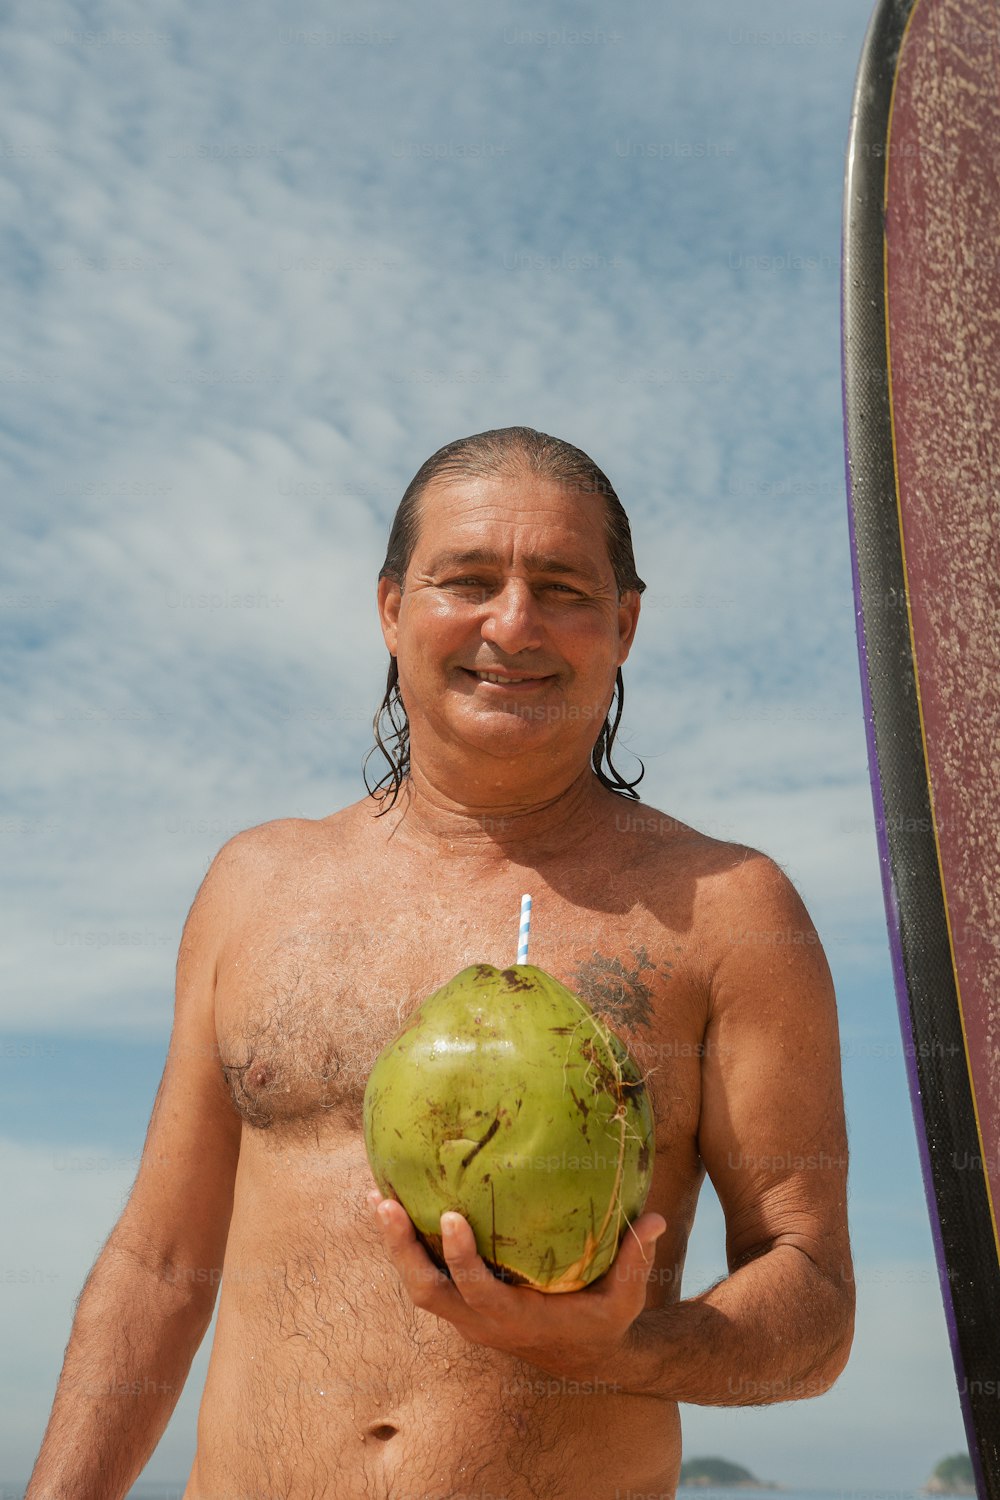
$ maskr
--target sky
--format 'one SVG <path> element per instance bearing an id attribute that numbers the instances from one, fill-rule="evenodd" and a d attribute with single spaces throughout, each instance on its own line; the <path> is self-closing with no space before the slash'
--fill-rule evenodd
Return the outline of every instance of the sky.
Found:
<path id="1" fill-rule="evenodd" d="M 169 1034 L 176 949 L 187 908 L 216 849 L 236 831 L 280 816 L 321 817 L 363 795 L 361 768 L 388 661 L 375 616 L 375 582 L 392 514 L 411 475 L 442 442 L 491 427 L 525 423 L 581 445 L 609 475 L 629 513 L 645 595 L 627 680 L 619 766 L 644 762 L 643 800 L 710 833 L 766 849 L 796 882 L 822 937 L 838 988 L 852 1162 L 850 1208 L 860 1301 L 854 1356 L 837 1386 L 819 1400 L 744 1410 L 684 1407 L 685 1454 L 721 1453 L 786 1486 L 907 1490 L 965 1442 L 928 1231 L 885 933 L 858 674 L 844 481 L 839 332 L 840 202 L 851 96 L 869 5 L 759 0 L 752 25 L 733 0 L 670 7 L 630 0 L 453 7 L 440 1 L 348 0 L 336 11 L 308 3 L 128 4 L 9 0 L 0 28 L 0 224 L 5 268 L 0 323 L 0 460 L 8 536 L 0 566 L 6 768 L 0 823 L 5 934 L 0 1009 L 0 1156 L 6 1212 L 0 1224 L 0 1481 L 26 1478 L 42 1438 L 78 1292 L 132 1185 Z M 210 1333 L 145 1479 L 183 1480 L 189 1470 Z M 698 1291 L 725 1272 L 721 1211 L 706 1188 L 689 1257 L 686 1290 Z"/>

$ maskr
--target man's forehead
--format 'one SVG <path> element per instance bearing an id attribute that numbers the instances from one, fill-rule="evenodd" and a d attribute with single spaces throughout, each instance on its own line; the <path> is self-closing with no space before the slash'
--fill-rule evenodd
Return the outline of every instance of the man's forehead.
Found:
<path id="1" fill-rule="evenodd" d="M 528 474 L 513 476 L 460 476 L 430 485 L 419 500 L 418 549 L 435 561 L 493 562 L 504 560 L 512 543 L 527 567 L 543 569 L 547 564 L 574 561 L 586 567 L 610 565 L 605 532 L 604 498 L 567 484 Z"/>
<path id="2" fill-rule="evenodd" d="M 498 485 L 472 480 L 465 484 L 455 483 L 421 496 L 421 517 L 414 563 L 429 575 L 453 568 L 480 567 L 505 568 L 512 560 L 529 571 L 578 577 L 597 584 L 609 579 L 612 569 L 601 509 L 602 499 L 547 480 L 530 477 Z"/>
<path id="3" fill-rule="evenodd" d="M 577 544 L 540 551 L 516 551 L 516 560 L 530 572 L 547 573 L 585 577 L 596 582 L 600 579 L 599 559 Z M 425 564 L 427 571 L 432 574 L 455 568 L 479 567 L 503 568 L 510 559 L 510 551 L 481 546 L 458 547 L 445 547 L 433 553 Z"/>

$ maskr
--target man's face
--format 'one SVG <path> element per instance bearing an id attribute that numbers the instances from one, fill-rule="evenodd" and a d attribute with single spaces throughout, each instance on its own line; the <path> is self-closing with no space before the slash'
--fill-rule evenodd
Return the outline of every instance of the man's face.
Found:
<path id="1" fill-rule="evenodd" d="M 402 589 L 384 578 L 379 584 L 379 610 L 387 647 L 397 658 L 400 686 L 412 732 L 419 736 L 425 724 L 440 739 L 499 755 L 573 744 L 590 753 L 610 706 L 617 668 L 626 660 L 639 616 L 639 594 L 618 595 L 604 532 L 604 499 L 522 471 L 508 477 L 456 477 L 433 480 L 419 502 L 419 536 Z"/>

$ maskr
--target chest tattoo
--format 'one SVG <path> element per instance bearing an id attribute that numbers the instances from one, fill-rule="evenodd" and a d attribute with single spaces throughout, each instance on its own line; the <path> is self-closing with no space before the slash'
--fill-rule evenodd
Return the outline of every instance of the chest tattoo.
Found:
<path id="1" fill-rule="evenodd" d="M 668 962 L 658 963 L 650 957 L 644 947 L 630 949 L 633 962 L 631 966 L 620 958 L 608 957 L 595 951 L 590 959 L 579 965 L 575 973 L 577 992 L 596 1008 L 604 1012 L 612 1025 L 634 1028 L 650 1025 L 653 1019 L 653 980 L 658 971 L 662 980 L 670 979 L 672 964 Z"/>

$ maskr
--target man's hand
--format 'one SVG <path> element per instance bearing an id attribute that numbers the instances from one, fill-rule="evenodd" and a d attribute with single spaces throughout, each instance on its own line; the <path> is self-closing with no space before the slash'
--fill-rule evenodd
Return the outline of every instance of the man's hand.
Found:
<path id="1" fill-rule="evenodd" d="M 384 1245 L 413 1304 L 449 1321 L 466 1339 L 514 1356 L 566 1380 L 585 1381 L 597 1378 L 611 1382 L 628 1367 L 630 1327 L 643 1309 L 655 1242 L 667 1225 L 661 1214 L 645 1214 L 626 1231 L 614 1263 L 600 1279 L 578 1292 L 550 1294 L 501 1282 L 478 1255 L 472 1228 L 461 1214 L 445 1213 L 441 1219 L 443 1250 L 452 1280 L 436 1267 L 419 1240 L 403 1205 L 374 1189 L 367 1195 Z"/>

